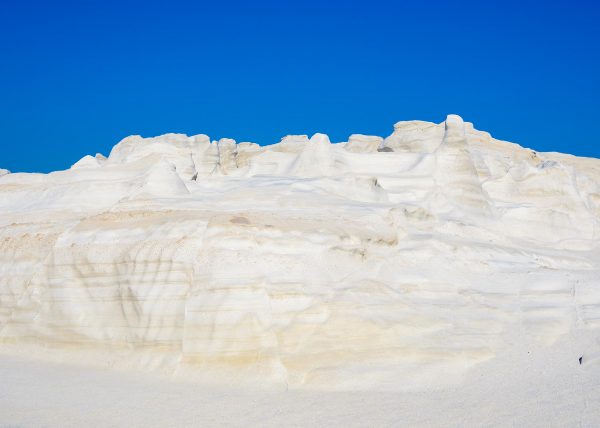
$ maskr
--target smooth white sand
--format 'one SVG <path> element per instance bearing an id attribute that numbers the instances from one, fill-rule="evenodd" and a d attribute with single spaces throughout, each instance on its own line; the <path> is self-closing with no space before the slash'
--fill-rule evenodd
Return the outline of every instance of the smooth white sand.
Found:
<path id="1" fill-rule="evenodd" d="M 595 427 L 600 419 L 600 360 L 592 359 L 579 366 L 576 350 L 588 346 L 593 337 L 573 335 L 548 348 L 529 347 L 527 338 L 515 338 L 515 351 L 474 367 L 461 385 L 438 390 L 432 389 L 402 393 L 359 392 L 273 391 L 206 386 L 201 383 L 177 381 L 146 374 L 111 371 L 79 366 L 60 365 L 4 355 L 0 357 L 0 426 L 121 427 L 142 426 L 146 427 L 227 426 L 252 427 L 279 426 L 334 426 L 357 427 L 373 426 L 476 427 L 490 426 L 543 427 Z"/>

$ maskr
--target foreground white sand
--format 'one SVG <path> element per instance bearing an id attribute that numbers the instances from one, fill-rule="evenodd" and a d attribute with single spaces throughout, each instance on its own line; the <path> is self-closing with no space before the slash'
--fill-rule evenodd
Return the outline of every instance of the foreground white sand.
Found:
<path id="1" fill-rule="evenodd" d="M 243 390 L 229 386 L 216 387 L 193 382 L 178 382 L 154 376 L 40 362 L 28 359 L 0 356 L 0 426 L 58 426 L 62 427 L 101 426 L 105 427 L 224 426 L 254 427 L 277 426 L 338 426 L 353 427 L 376 426 L 446 426 L 595 427 L 600 419 L 600 361 L 594 360 L 579 364 L 572 351 L 587 344 L 591 337 L 567 338 L 548 348 L 532 348 L 515 336 L 515 352 L 474 367 L 462 384 L 439 390 L 425 390 L 406 393 L 285 391 Z"/>

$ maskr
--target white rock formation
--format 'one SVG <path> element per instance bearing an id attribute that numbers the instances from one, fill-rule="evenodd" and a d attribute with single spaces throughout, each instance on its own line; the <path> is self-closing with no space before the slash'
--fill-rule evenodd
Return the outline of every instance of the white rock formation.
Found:
<path id="1" fill-rule="evenodd" d="M 383 138 L 377 136 L 373 136 L 358 134 L 354 134 L 349 137 L 348 141 L 343 147 L 348 151 L 356 153 L 363 153 L 376 152 L 380 148 L 383 143 Z"/>
<path id="2" fill-rule="evenodd" d="M 46 174 L 0 173 L 0 343 L 16 347 L 39 346 L 70 359 L 172 372 L 214 374 L 296 387 L 347 389 L 407 389 L 453 382 L 476 363 L 501 357 L 513 347 L 517 336 L 544 347 L 573 332 L 600 332 L 600 161 L 554 153 L 538 153 L 494 138 L 451 114 L 445 123 L 399 122 L 389 138 L 353 135 L 348 143 L 331 144 L 327 135 L 290 136 L 271 146 L 173 134 L 152 138 L 128 137 L 115 146 L 108 158 L 86 156 L 70 169 Z M 586 349 L 572 350 L 586 356 L 585 363 L 600 367 L 599 342 L 590 341 Z"/>

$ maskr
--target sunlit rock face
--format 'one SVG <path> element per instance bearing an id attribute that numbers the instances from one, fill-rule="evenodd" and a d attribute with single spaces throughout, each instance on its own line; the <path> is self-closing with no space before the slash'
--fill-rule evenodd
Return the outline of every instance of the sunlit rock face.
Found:
<path id="1" fill-rule="evenodd" d="M 355 134 L 347 142 L 332 144 L 326 135 L 289 136 L 272 146 L 173 134 L 150 138 L 131 136 L 118 143 L 108 156 L 86 156 L 69 170 L 43 174 L 10 173 L 0 169 L 0 340 L 5 346 L 40 345 L 76 359 L 76 350 L 94 350 L 99 361 L 112 353 L 141 369 L 216 374 L 295 388 L 368 389 L 409 389 L 455 381 L 477 363 L 501 357 L 517 334 L 540 346 L 549 346 L 577 329 L 600 329 L 600 161 L 554 153 L 538 153 L 491 137 L 453 114 L 440 124 L 417 121 L 399 122 L 388 138 Z"/>

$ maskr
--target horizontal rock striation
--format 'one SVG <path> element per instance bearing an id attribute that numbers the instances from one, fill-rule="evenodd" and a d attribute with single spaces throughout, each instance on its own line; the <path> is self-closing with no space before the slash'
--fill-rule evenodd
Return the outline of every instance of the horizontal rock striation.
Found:
<path id="1" fill-rule="evenodd" d="M 456 380 L 473 365 L 500 355 L 511 346 L 509 332 L 516 332 L 545 347 L 575 329 L 600 329 L 600 161 L 553 153 L 539 153 L 494 138 L 453 115 L 441 124 L 416 121 L 399 122 L 389 138 L 354 134 L 347 143 L 332 144 L 326 135 L 290 136 L 271 146 L 174 134 L 151 138 L 127 137 L 115 146 L 109 156 L 86 156 L 69 169 L 48 174 L 0 173 L 0 342 L 7 346 L 41 345 L 76 358 L 76 350 L 89 349 L 112 353 L 142 369 L 215 374 L 296 387 L 347 389 L 407 389 Z"/>

